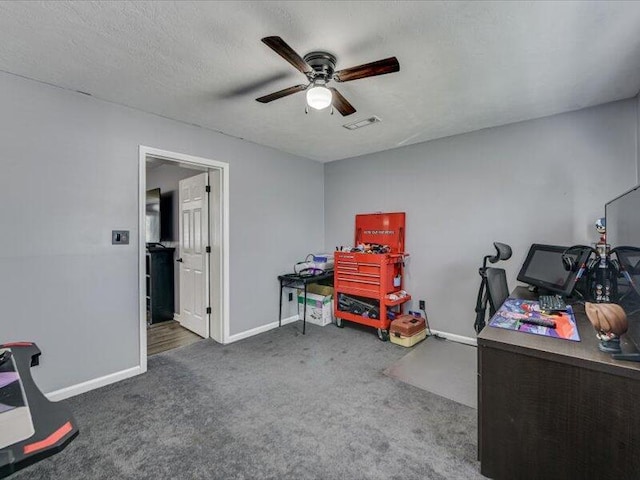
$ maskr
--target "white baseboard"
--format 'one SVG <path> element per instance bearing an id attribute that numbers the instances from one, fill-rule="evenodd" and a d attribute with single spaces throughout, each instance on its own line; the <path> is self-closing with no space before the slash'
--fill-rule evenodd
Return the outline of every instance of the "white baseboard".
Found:
<path id="1" fill-rule="evenodd" d="M 59 401 L 111 384 L 144 373 L 139 365 L 132 368 L 127 369 L 84 382 L 45 394 L 50 401 Z"/>
<path id="2" fill-rule="evenodd" d="M 297 313 L 296 315 L 289 317 L 285 319 L 282 319 L 281 324 L 281 325 L 285 325 L 300 320 L 300 317 Z"/>
<path id="3" fill-rule="evenodd" d="M 466 344 L 472 346 L 477 346 L 477 339 L 441 331 L 431 329 L 431 332 L 448 340 L 459 343 Z"/>
<path id="4" fill-rule="evenodd" d="M 173 318 L 175 321 L 180 322 L 180 314 L 178 313 L 174 313 Z"/>
<path id="5" fill-rule="evenodd" d="M 137 366 L 110 374 L 51 392 L 47 393 L 46 396 L 50 401 L 59 401 L 99 388 L 124 380 L 143 373 L 141 366 Z M 232 343 L 279 327 L 278 321 L 272 323 L 242 332 L 229 337 L 227 343 Z M 432 334 L 437 334 L 445 339 L 456 342 L 473 346 L 477 346 L 477 339 L 436 330 L 431 330 Z M 295 315 L 282 320 L 280 324 L 285 325 L 299 320 L 299 315 Z"/>
<path id="6" fill-rule="evenodd" d="M 278 322 L 274 322 L 233 335 L 228 338 L 226 343 L 229 344 L 273 329 L 278 327 Z M 473 338 L 437 330 L 431 330 L 431 332 L 451 341 L 477 347 L 477 342 L 476 338 Z M 282 320 L 280 324 L 285 325 L 300 320 L 299 315 L 295 315 Z"/>
<path id="7" fill-rule="evenodd" d="M 232 335 L 227 338 L 226 344 L 232 343 L 273 329 L 278 328 L 279 324 L 278 322 L 273 322 L 268 324 L 248 330 L 247 331 Z M 285 325 L 299 320 L 299 315 L 295 315 L 281 320 L 281 325 Z"/>

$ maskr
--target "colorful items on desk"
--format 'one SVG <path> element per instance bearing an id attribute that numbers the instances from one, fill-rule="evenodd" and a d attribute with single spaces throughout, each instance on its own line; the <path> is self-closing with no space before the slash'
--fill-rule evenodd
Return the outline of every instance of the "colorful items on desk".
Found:
<path id="1" fill-rule="evenodd" d="M 294 273 L 303 276 L 310 276 L 319 275 L 329 271 L 332 271 L 334 266 L 334 260 L 333 253 L 328 254 L 308 254 L 304 261 L 297 262 L 294 266 Z"/>
<path id="2" fill-rule="evenodd" d="M 508 298 L 492 318 L 489 323 L 489 326 L 499 328 L 513 330 L 545 336 L 559 338 L 574 341 L 580 341 L 580 337 L 578 331 L 572 307 L 568 306 L 566 312 L 560 312 L 552 314 L 546 314 L 540 311 L 538 302 L 512 298 Z M 541 320 L 551 321 L 555 324 L 555 328 L 536 324 Z"/>

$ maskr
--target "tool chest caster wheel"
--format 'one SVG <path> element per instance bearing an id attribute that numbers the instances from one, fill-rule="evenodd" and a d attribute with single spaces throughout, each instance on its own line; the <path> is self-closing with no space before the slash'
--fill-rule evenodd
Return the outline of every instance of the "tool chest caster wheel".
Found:
<path id="1" fill-rule="evenodd" d="M 336 318 L 336 326 L 340 328 L 344 328 L 344 323 L 342 319 L 340 318 Z"/>
<path id="2" fill-rule="evenodd" d="M 377 329 L 378 337 L 379 339 L 384 342 L 389 341 L 389 334 L 388 330 L 384 330 L 379 328 Z"/>

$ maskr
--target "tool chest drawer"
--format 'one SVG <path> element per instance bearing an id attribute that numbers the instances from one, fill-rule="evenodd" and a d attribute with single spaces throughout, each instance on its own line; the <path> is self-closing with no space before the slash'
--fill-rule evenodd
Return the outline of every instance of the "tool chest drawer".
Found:
<path id="1" fill-rule="evenodd" d="M 361 293 L 366 292 L 376 297 L 399 290 L 401 284 L 402 266 L 402 256 L 395 254 L 375 254 L 335 252 L 334 279 L 334 286 L 357 290 Z"/>

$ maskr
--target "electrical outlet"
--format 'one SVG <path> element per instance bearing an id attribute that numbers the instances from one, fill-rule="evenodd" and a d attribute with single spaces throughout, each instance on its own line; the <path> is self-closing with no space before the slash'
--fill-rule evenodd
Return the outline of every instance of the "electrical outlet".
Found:
<path id="1" fill-rule="evenodd" d="M 289 302 L 293 301 L 293 294 L 294 293 L 290 292 L 288 294 L 288 300 Z"/>
<path id="2" fill-rule="evenodd" d="M 421 310 L 425 310 L 425 301 L 423 300 L 419 300 L 419 309 Z"/>
<path id="3" fill-rule="evenodd" d="M 113 230 L 112 233 L 112 244 L 116 245 L 118 244 L 122 244 L 126 245 L 129 244 L 129 230 Z"/>

